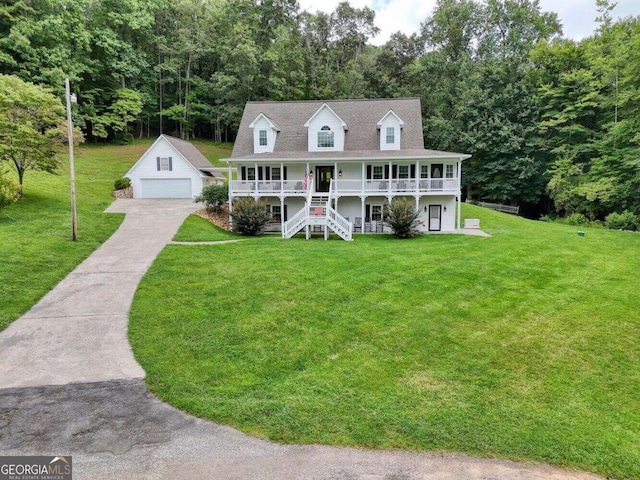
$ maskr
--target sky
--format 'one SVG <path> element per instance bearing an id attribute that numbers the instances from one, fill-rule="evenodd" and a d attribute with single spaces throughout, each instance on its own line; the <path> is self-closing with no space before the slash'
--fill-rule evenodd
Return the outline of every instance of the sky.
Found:
<path id="1" fill-rule="evenodd" d="M 352 7 L 358 8 L 369 7 L 376 11 L 376 25 L 381 31 L 379 35 L 370 42 L 374 44 L 381 45 L 387 41 L 391 34 L 400 31 L 408 35 L 418 31 L 421 21 L 430 15 L 437 0 L 348 0 Z M 591 35 L 596 28 L 595 18 L 597 14 L 595 6 L 595 0 L 540 0 L 541 10 L 546 11 L 552 11 L 556 12 L 563 26 L 564 36 L 576 40 L 580 40 Z M 632 15 L 636 16 L 640 15 L 640 0 L 618 0 L 617 5 L 612 14 L 614 19 L 620 18 Z M 314 12 L 320 10 L 328 13 L 333 12 L 341 0 L 298 0 L 302 9 Z"/>

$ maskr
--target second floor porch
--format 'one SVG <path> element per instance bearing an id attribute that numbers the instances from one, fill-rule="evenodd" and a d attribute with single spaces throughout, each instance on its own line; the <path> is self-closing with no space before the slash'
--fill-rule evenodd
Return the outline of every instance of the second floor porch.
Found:
<path id="1" fill-rule="evenodd" d="M 232 196 L 302 196 L 310 194 L 327 194 L 333 197 L 382 195 L 391 196 L 401 194 L 407 195 L 449 194 L 456 195 L 460 190 L 460 163 L 454 160 L 448 161 L 429 162 L 422 160 L 418 160 L 411 162 L 359 163 L 301 164 L 238 165 L 238 179 L 230 182 L 230 192 Z"/>

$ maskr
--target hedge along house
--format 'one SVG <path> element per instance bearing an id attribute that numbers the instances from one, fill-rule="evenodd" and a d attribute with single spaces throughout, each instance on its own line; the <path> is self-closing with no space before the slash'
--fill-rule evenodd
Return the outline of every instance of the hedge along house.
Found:
<path id="1" fill-rule="evenodd" d="M 211 184 L 223 184 L 225 179 L 197 148 L 189 142 L 166 135 L 161 135 L 155 141 L 125 175 L 131 180 L 134 198 L 194 198 L 200 194 L 203 188 Z"/>
<path id="2" fill-rule="evenodd" d="M 289 238 L 304 228 L 308 238 L 311 231 L 333 232 L 350 241 L 352 233 L 389 232 L 384 220 L 384 205 L 397 196 L 415 202 L 424 232 L 454 232 L 460 229 L 459 201 L 460 195 L 461 162 L 471 156 L 465 154 L 424 149 L 420 100 L 416 98 L 398 99 L 279 102 L 250 102 L 246 104 L 231 158 L 227 159 L 230 175 L 233 167 L 237 167 L 238 179 L 230 182 L 230 204 L 235 197 L 246 196 L 264 200 L 270 209 L 274 220 L 273 227 Z"/>

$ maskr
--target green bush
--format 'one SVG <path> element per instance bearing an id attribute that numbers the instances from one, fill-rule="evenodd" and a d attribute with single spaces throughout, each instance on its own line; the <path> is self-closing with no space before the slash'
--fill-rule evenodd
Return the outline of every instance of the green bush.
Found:
<path id="1" fill-rule="evenodd" d="M 218 185 L 213 184 L 208 186 L 203 189 L 201 195 L 195 198 L 195 202 L 202 202 L 208 210 L 218 211 L 223 204 L 228 200 L 228 184 Z"/>
<path id="2" fill-rule="evenodd" d="M 264 202 L 260 201 L 256 202 L 253 198 L 247 197 L 240 197 L 233 200 L 231 218 L 232 216 L 232 225 L 233 231 L 248 236 L 254 236 L 260 234 L 264 228 L 271 219 L 271 215 Z"/>
<path id="3" fill-rule="evenodd" d="M 640 226 L 640 218 L 631 212 L 626 210 L 621 213 L 614 212 L 605 217 L 605 224 L 606 228 L 610 229 L 619 230 L 625 230 L 636 231 Z"/>
<path id="4" fill-rule="evenodd" d="M 114 189 L 117 190 L 121 190 L 127 188 L 131 185 L 130 179 L 126 177 L 123 177 L 116 179 L 114 183 Z"/>
<path id="5" fill-rule="evenodd" d="M 20 193 L 19 186 L 16 180 L 7 175 L 0 171 L 0 210 L 9 205 L 17 201 L 20 197 Z"/>
<path id="6" fill-rule="evenodd" d="M 589 226 L 589 220 L 584 214 L 578 213 L 574 213 L 562 219 L 564 224 L 575 226 Z"/>
<path id="7" fill-rule="evenodd" d="M 401 198 L 394 198 L 389 205 L 385 206 L 384 213 L 385 220 L 390 226 L 394 235 L 398 238 L 413 238 L 421 233 L 418 229 L 419 222 L 418 218 L 419 214 L 415 207 L 415 203 Z"/>

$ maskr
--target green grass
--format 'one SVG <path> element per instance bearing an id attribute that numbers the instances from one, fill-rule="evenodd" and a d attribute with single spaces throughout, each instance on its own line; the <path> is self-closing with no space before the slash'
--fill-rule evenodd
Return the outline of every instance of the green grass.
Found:
<path id="1" fill-rule="evenodd" d="M 185 221 L 172 240 L 177 241 L 189 242 L 212 241 L 223 241 L 244 238 L 234 233 L 227 231 L 196 215 L 190 215 Z"/>
<path id="2" fill-rule="evenodd" d="M 71 242 L 71 222 L 68 165 L 68 158 L 64 157 L 58 176 L 28 170 L 25 176 L 24 197 L 18 202 L 0 212 L 0 330 L 24 313 L 112 234 L 121 223 L 123 216 L 103 213 L 112 200 L 111 194 L 114 180 L 124 174 L 152 143 L 153 139 L 144 139 L 127 146 L 84 145 L 77 149 L 75 157 L 79 242 Z M 228 147 L 204 141 L 194 142 L 208 158 L 215 162 L 221 157 L 228 156 L 230 152 Z"/>
<path id="3" fill-rule="evenodd" d="M 266 239 L 214 246 L 167 246 L 148 273 L 135 296 L 129 334 L 137 358 L 146 370 L 148 387 L 162 399 L 193 414 L 242 429 L 250 434 L 285 442 L 464 452 L 481 456 L 540 461 L 623 478 L 640 478 L 640 301 L 637 274 L 640 270 L 640 234 L 590 229 L 580 238 L 576 228 L 536 222 L 465 205 L 464 218 L 478 217 L 492 238 L 439 235 L 399 241 L 387 236 L 358 236 L 354 242 L 313 240 L 270 241 Z"/>

